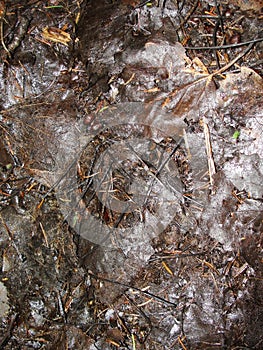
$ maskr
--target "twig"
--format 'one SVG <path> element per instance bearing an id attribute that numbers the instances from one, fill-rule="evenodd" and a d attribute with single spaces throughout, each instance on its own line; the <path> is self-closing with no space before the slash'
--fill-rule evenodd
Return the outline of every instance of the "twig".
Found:
<path id="1" fill-rule="evenodd" d="M 204 133 L 205 137 L 206 149 L 208 161 L 210 183 L 213 190 L 214 183 L 213 176 L 214 176 L 216 172 L 215 165 L 213 159 L 212 149 L 210 137 L 210 134 L 208 126 L 205 120 L 206 119 L 203 119 L 204 127 Z"/>
<path id="2" fill-rule="evenodd" d="M 6 12 L 6 7 L 4 4 L 4 10 L 3 8 L 2 13 L 0 17 L 0 37 L 2 46 L 6 52 L 9 58 L 10 56 L 11 58 L 11 56 L 10 52 L 6 46 L 4 40 L 4 25 L 5 17 L 4 19 Z"/>
<path id="3" fill-rule="evenodd" d="M 199 1 L 200 0 L 196 0 L 193 5 L 191 9 L 184 19 L 175 29 L 175 31 L 179 30 L 186 22 L 187 24 L 187 22 L 192 15 L 196 9 L 198 5 Z"/>
<path id="4" fill-rule="evenodd" d="M 259 38 L 255 39 L 239 43 L 235 44 L 231 44 L 218 46 L 196 46 L 198 47 L 185 46 L 185 49 L 190 50 L 218 50 L 232 48 L 236 48 L 263 41 L 263 38 Z"/>
<path id="5" fill-rule="evenodd" d="M 211 74 L 211 78 L 216 75 L 220 74 L 224 72 L 232 66 L 240 59 L 244 56 L 251 50 L 255 43 L 256 42 L 251 42 L 248 47 L 235 58 L 226 65 L 217 71 Z"/>
<path id="6" fill-rule="evenodd" d="M 144 338 L 144 343 L 151 332 L 153 326 L 152 325 L 151 320 L 141 308 L 141 306 L 136 304 L 128 295 L 125 295 L 125 296 L 130 303 L 136 308 L 146 321 L 148 324 L 150 329 L 148 333 Z"/>
<path id="7" fill-rule="evenodd" d="M 178 342 L 182 348 L 183 350 L 187 350 L 187 349 L 184 344 L 182 339 L 181 339 L 179 335 L 177 339 L 178 341 Z"/>
<path id="8" fill-rule="evenodd" d="M 46 246 L 48 249 L 49 247 L 49 245 L 46 233 L 44 228 L 41 222 L 39 224 L 43 235 L 45 240 Z"/>
<path id="9" fill-rule="evenodd" d="M 12 335 L 12 331 L 15 325 L 15 323 L 18 317 L 18 314 L 15 314 L 12 318 L 10 322 L 9 326 L 4 336 L 3 337 L 0 341 L 0 349 L 3 349 L 8 342 Z"/>
<path id="10" fill-rule="evenodd" d="M 236 57 L 227 64 L 218 70 L 203 77 L 197 80 L 192 83 L 193 84 L 199 83 L 200 81 L 208 79 L 208 81 L 211 81 L 213 77 L 222 73 L 229 69 L 231 67 L 244 56 L 251 50 L 255 43 L 255 41 L 254 41 L 250 43 L 248 47 L 244 50 Z M 263 38 L 261 39 L 262 41 L 263 39 Z"/>
<path id="11" fill-rule="evenodd" d="M 168 305 L 173 307 L 177 307 L 177 304 L 158 296 L 150 292 L 146 291 L 143 290 L 134 286 L 131 286 L 127 284 L 112 280 L 107 278 L 99 277 L 99 276 L 94 274 L 94 273 L 90 271 L 88 272 L 91 277 L 100 281 L 104 281 L 113 284 L 118 285 L 125 288 L 130 289 L 132 289 L 141 293 L 160 302 Z"/>
<path id="12" fill-rule="evenodd" d="M 135 9 L 143 7 L 146 5 L 148 5 L 146 4 L 150 2 L 151 1 L 147 0 L 145 1 L 144 1 L 133 8 L 135 8 Z"/>
<path id="13" fill-rule="evenodd" d="M 184 251 L 180 251 L 172 253 L 169 255 L 157 256 L 150 259 L 149 262 L 152 262 L 160 260 L 169 259 L 173 259 L 189 257 L 203 256 L 203 255 L 207 254 L 207 251 L 196 253 L 181 253 Z"/>
<path id="14" fill-rule="evenodd" d="M 182 87 L 184 88 L 196 85 L 203 81 L 207 80 L 208 84 L 216 75 L 219 75 L 227 70 L 231 67 L 239 60 L 249 52 L 254 45 L 255 43 L 254 41 L 250 43 L 248 47 L 244 50 L 236 57 L 227 64 L 218 70 L 212 73 L 209 73 L 198 79 L 192 82 L 191 82 L 184 86 Z M 177 89 L 173 90 L 168 96 L 168 99 L 172 97 L 170 96 L 174 96 Z"/>
<path id="15" fill-rule="evenodd" d="M 224 26 L 222 17 L 219 6 L 218 5 L 217 0 L 214 0 L 217 13 L 218 14 L 218 18 L 217 18 L 213 33 L 213 45 L 216 46 L 217 46 L 217 32 L 220 26 L 223 34 L 224 34 Z M 220 65 L 219 55 L 218 52 L 217 53 L 215 49 L 215 55 L 218 68 L 219 69 L 221 68 Z"/>
<path id="16" fill-rule="evenodd" d="M 9 55 L 13 54 L 15 50 L 19 47 L 27 32 L 31 19 L 25 16 L 20 19 L 19 28 L 18 26 L 18 31 L 14 37 L 13 41 L 9 44 L 8 49 Z"/>

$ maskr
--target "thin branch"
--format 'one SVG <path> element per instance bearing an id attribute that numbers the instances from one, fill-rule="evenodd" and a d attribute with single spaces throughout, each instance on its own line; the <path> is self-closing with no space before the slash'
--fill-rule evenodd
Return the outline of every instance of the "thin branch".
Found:
<path id="1" fill-rule="evenodd" d="M 185 49 L 190 50 L 217 50 L 233 48 L 235 49 L 236 48 L 263 41 L 263 38 L 259 38 L 239 43 L 235 44 L 231 44 L 218 46 L 196 46 L 198 47 L 185 46 Z"/>
<path id="2" fill-rule="evenodd" d="M 16 322 L 18 318 L 18 313 L 17 313 L 12 316 L 12 317 L 8 328 L 6 332 L 3 336 L 1 340 L 0 341 L 0 349 L 3 349 L 8 343 L 12 335 L 12 332 L 15 326 L 16 326 Z"/>
<path id="3" fill-rule="evenodd" d="M 235 58 L 226 65 L 217 71 L 211 74 L 211 78 L 212 77 L 216 75 L 220 74 L 224 72 L 231 67 L 251 50 L 255 43 L 256 42 L 251 42 L 248 47 Z"/>
<path id="4" fill-rule="evenodd" d="M 215 175 L 216 171 L 214 162 L 213 157 L 212 147 L 211 145 L 210 134 L 208 126 L 205 120 L 203 120 L 204 126 L 204 131 L 206 148 L 208 163 L 209 171 L 210 183 L 213 191 L 214 182 L 213 177 Z"/>
<path id="5" fill-rule="evenodd" d="M 113 284 L 118 285 L 125 288 L 130 289 L 132 289 L 141 293 L 156 300 L 160 302 L 168 305 L 173 307 L 177 307 L 177 304 L 169 301 L 170 300 L 165 299 L 150 292 L 142 290 L 141 289 L 134 286 L 131 286 L 127 284 L 112 280 L 107 278 L 99 277 L 99 276 L 94 274 L 93 272 L 89 271 L 89 274 L 91 277 L 100 281 L 104 281 Z"/>
<path id="6" fill-rule="evenodd" d="M 10 57 L 11 57 L 10 51 L 8 49 L 5 44 L 4 39 L 4 24 L 6 11 L 6 7 L 4 4 L 4 7 L 2 11 L 2 14 L 0 16 L 0 38 L 2 46 L 6 52 L 9 58 Z"/>
<path id="7" fill-rule="evenodd" d="M 186 24 L 189 19 L 193 14 L 197 7 L 199 2 L 199 0 L 196 0 L 193 5 L 191 9 L 184 19 L 175 29 L 175 31 L 177 31 L 181 28 L 182 28 L 184 24 Z"/>

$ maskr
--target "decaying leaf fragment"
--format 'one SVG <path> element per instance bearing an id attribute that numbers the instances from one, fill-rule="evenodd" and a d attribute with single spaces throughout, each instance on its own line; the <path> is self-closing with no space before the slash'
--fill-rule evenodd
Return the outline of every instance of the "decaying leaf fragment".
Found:
<path id="1" fill-rule="evenodd" d="M 202 75 L 200 74 L 208 75 L 209 73 L 206 67 L 201 60 L 197 57 L 196 57 L 191 61 L 190 62 L 190 67 L 189 67 L 183 70 L 187 73 L 192 73 L 194 75 Z"/>
<path id="2" fill-rule="evenodd" d="M 246 11 L 248 10 L 261 11 L 263 5 L 263 1 L 261 0 L 232 0 L 233 5 L 236 5 L 240 7 L 242 11 L 243 10 Z"/>
<path id="3" fill-rule="evenodd" d="M 68 44 L 71 40 L 70 34 L 66 32 L 65 31 L 55 27 L 45 27 L 42 31 L 42 37 L 46 40 L 52 41 L 53 42 L 60 43 L 64 45 L 68 46 Z"/>
<path id="4" fill-rule="evenodd" d="M 5 286 L 1 281 L 0 283 L 0 317 L 3 317 L 8 313 L 9 309 L 9 302 L 7 292 L 7 290 Z"/>

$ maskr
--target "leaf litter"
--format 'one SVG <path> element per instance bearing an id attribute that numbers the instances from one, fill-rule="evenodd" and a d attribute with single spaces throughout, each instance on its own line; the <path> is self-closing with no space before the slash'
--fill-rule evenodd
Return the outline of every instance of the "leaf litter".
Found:
<path id="1" fill-rule="evenodd" d="M 226 73 L 247 50 L 243 49 L 222 67 L 209 71 L 204 58 L 187 56 L 184 47 L 174 39 L 170 26 L 180 26 L 174 13 L 179 10 L 173 1 L 161 6 L 112 5 L 99 1 L 96 7 L 89 2 L 74 2 L 62 9 L 58 1 L 41 11 L 20 2 L 8 3 L 5 15 L 10 19 L 10 28 L 5 28 L 4 43 L 13 56 L 10 62 L 1 65 L 1 224 L 2 282 L 8 292 L 9 314 L 2 315 L 1 331 L 2 335 L 1 345 L 7 349 L 26 348 L 119 349 L 197 349 L 246 347 L 259 349 L 262 344 L 262 296 L 262 77 L 252 69 L 243 66 L 238 73 Z M 120 141 L 132 148 L 132 164 L 123 166 L 123 159 L 118 160 L 121 164 L 101 196 L 93 188 L 98 171 L 109 167 L 111 157 L 123 149 L 113 148 L 113 154 L 103 153 Z M 136 185 L 146 184 L 148 189 L 146 201 L 137 211 L 118 214 L 110 207 L 130 194 L 125 185 L 129 179 L 137 180 Z M 56 38 L 53 45 L 39 40 L 45 28 L 57 28 L 60 34 L 67 28 L 67 38 L 75 38 L 75 28 L 67 18 L 78 19 L 77 40 L 63 42 Z M 115 233 L 114 228 L 122 227 L 113 246 L 98 245 L 98 217 L 103 232 Z M 28 18 L 24 33 L 12 39 L 10 31 L 22 4 L 22 15 Z M 186 18 L 191 18 L 196 10 L 194 2 L 180 10 Z M 96 220 L 94 226 L 85 226 L 85 212 L 92 213 Z M 160 198 L 168 204 L 162 208 Z M 232 138 L 237 129 L 239 138 Z M 15 40 L 20 42 L 15 50 Z M 172 194 L 164 191 L 172 188 Z M 140 139 L 134 144 L 133 137 Z"/>

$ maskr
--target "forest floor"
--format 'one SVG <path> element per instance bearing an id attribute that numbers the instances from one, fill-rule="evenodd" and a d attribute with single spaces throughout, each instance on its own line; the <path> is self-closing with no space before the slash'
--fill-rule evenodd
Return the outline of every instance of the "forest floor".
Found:
<path id="1" fill-rule="evenodd" d="M 148 350 L 193 349 L 262 349 L 263 345 L 263 256 L 262 252 L 263 236 L 263 122 L 262 115 L 263 37 L 262 26 L 263 16 L 261 0 L 116 1 L 60 0 L 38 1 L 0 1 L 0 248 L 0 349 Z"/>

